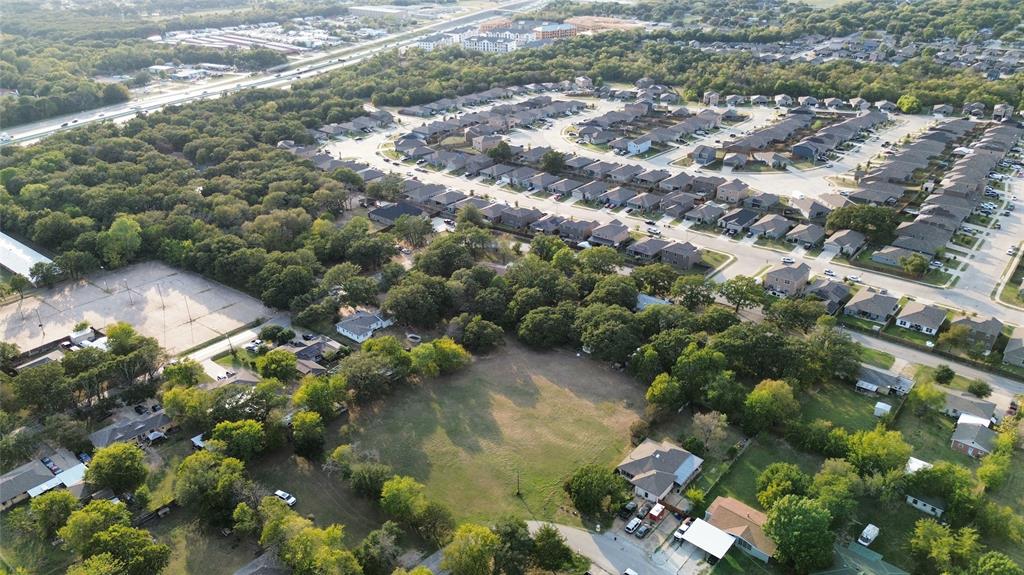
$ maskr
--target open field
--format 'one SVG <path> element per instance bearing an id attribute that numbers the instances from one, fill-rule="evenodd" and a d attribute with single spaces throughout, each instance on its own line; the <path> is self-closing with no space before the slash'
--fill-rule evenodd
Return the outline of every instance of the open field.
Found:
<path id="1" fill-rule="evenodd" d="M 213 575 L 229 575 L 256 557 L 259 547 L 251 538 L 234 535 L 226 537 L 212 527 L 208 526 L 193 513 L 186 509 L 176 508 L 167 517 L 147 523 L 144 527 L 151 531 L 157 540 L 170 546 L 171 554 L 168 566 L 162 571 L 163 575 L 190 575 L 198 573 Z"/>
<path id="2" fill-rule="evenodd" d="M 973 470 L 977 465 L 977 460 L 966 455 L 955 451 L 950 448 L 950 441 L 955 425 L 954 420 L 941 414 L 928 414 L 924 416 L 918 416 L 912 408 L 908 407 L 900 411 L 895 421 L 894 429 L 901 432 L 905 440 L 913 446 L 912 456 L 930 462 L 945 460 L 959 464 Z"/>
<path id="3" fill-rule="evenodd" d="M 360 429 L 354 442 L 358 451 L 379 455 L 380 460 L 393 466 L 398 473 L 410 475 L 425 483 L 427 495 L 450 506 L 458 519 L 488 521 L 506 514 L 579 525 L 579 518 L 561 508 L 569 505 L 561 484 L 576 467 L 590 462 L 614 466 L 629 449 L 629 425 L 640 416 L 644 393 L 630 377 L 594 361 L 563 351 L 542 354 L 528 350 L 510 339 L 504 348 L 477 360 L 461 373 L 429 382 L 418 389 L 404 390 L 373 413 L 360 413 L 357 424 Z M 518 473 L 522 497 L 515 496 Z"/>
<path id="4" fill-rule="evenodd" d="M 852 385 L 845 385 L 837 383 L 828 383 L 799 395 L 803 405 L 801 414 L 806 421 L 821 419 L 827 420 L 852 432 L 860 430 L 869 430 L 874 428 L 879 420 L 873 414 L 874 404 L 880 400 L 876 397 L 870 397 L 855 391 Z M 883 400 L 893 405 L 896 402 Z"/>
<path id="5" fill-rule="evenodd" d="M 64 550 L 62 546 L 53 546 L 37 537 L 15 537 L 9 525 L 10 512 L 5 512 L 0 518 L 0 573 L 16 573 L 16 568 L 23 568 L 24 572 L 34 575 L 56 575 L 63 574 L 74 558 L 70 552 Z"/>
<path id="6" fill-rule="evenodd" d="M 884 369 L 888 369 L 892 367 L 895 362 L 895 357 L 890 353 L 867 347 L 861 347 L 860 358 L 862 362 L 872 366 Z"/>
<path id="7" fill-rule="evenodd" d="M 24 351 L 69 334 L 76 323 L 83 321 L 100 328 L 118 321 L 130 322 L 142 335 L 154 337 L 172 355 L 216 338 L 262 317 L 269 317 L 274 313 L 254 298 L 190 272 L 178 270 L 157 262 L 147 262 L 108 272 L 92 274 L 80 282 L 62 284 L 50 290 L 40 290 L 20 303 L 14 301 L 0 308 L 0 339 L 18 344 Z"/>

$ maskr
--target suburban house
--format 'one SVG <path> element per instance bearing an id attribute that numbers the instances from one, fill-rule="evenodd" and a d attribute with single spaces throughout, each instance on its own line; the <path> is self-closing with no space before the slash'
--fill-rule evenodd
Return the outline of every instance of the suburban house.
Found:
<path id="1" fill-rule="evenodd" d="M 499 218 L 500 224 L 509 228 L 520 230 L 526 229 L 531 224 L 540 219 L 545 214 L 536 208 L 516 207 L 506 207 L 502 212 Z"/>
<path id="2" fill-rule="evenodd" d="M 799 224 L 786 234 L 784 239 L 789 242 L 797 244 L 809 249 L 820 246 L 825 238 L 825 230 L 822 226 L 812 223 L 810 224 Z"/>
<path id="3" fill-rule="evenodd" d="M 625 205 L 630 199 L 637 195 L 633 189 L 622 187 L 621 186 L 611 189 L 598 197 L 598 202 L 605 204 L 611 207 L 617 207 Z"/>
<path id="4" fill-rule="evenodd" d="M 806 294 L 821 300 L 825 304 L 827 313 L 834 314 L 839 310 L 849 297 L 851 292 L 849 286 L 842 282 L 825 278 L 814 281 L 806 290 Z"/>
<path id="5" fill-rule="evenodd" d="M 776 544 L 764 531 L 764 525 L 767 519 L 765 514 L 733 498 L 718 496 L 711 504 L 706 511 L 704 520 L 719 529 L 733 536 L 736 544 L 747 554 L 766 563 L 775 554 Z"/>
<path id="6" fill-rule="evenodd" d="M 707 165 L 712 163 L 716 160 L 717 152 L 713 147 L 705 145 L 698 145 L 691 153 L 694 163 L 701 165 Z"/>
<path id="7" fill-rule="evenodd" d="M 786 297 L 792 297 L 802 295 L 807 285 L 810 275 L 810 267 L 803 262 L 796 266 L 780 266 L 767 272 L 764 277 L 763 284 L 766 289 L 782 295 Z"/>
<path id="8" fill-rule="evenodd" d="M 835 249 L 838 253 L 849 256 L 852 256 L 864 246 L 866 242 L 865 236 L 860 232 L 846 229 L 837 231 L 831 235 L 825 243 L 826 248 Z"/>
<path id="9" fill-rule="evenodd" d="M 562 239 L 578 243 L 586 240 L 591 236 L 593 231 L 597 226 L 597 222 L 586 220 L 568 220 L 561 223 L 559 227 L 559 234 Z"/>
<path id="10" fill-rule="evenodd" d="M 905 304 L 896 321 L 896 326 L 930 335 L 936 335 L 946 319 L 946 310 L 938 307 L 913 301 Z"/>
<path id="11" fill-rule="evenodd" d="M 772 239 L 778 239 L 784 236 L 793 226 L 792 222 L 786 218 L 777 214 L 769 214 L 761 218 L 750 227 L 750 231 L 759 236 Z"/>
<path id="12" fill-rule="evenodd" d="M 809 220 L 821 219 L 827 217 L 832 210 L 831 208 L 815 199 L 806 197 L 792 200 L 791 205 L 794 208 L 805 218 Z"/>
<path id="13" fill-rule="evenodd" d="M 391 326 L 394 322 L 389 318 L 385 318 L 381 313 L 373 313 L 361 310 L 357 310 L 356 312 L 344 318 L 335 324 L 335 328 L 338 333 L 358 343 L 362 343 L 371 338 L 375 331 Z"/>
<path id="14" fill-rule="evenodd" d="M 750 195 L 750 189 L 748 185 L 737 179 L 732 180 L 732 181 L 725 183 L 718 187 L 715 199 L 718 201 L 733 204 L 738 204 Z"/>
<path id="15" fill-rule="evenodd" d="M 670 244 L 669 241 L 658 238 L 649 237 L 637 241 L 629 245 L 626 249 L 626 253 L 630 256 L 644 263 L 657 261 L 662 250 Z"/>
<path id="16" fill-rule="evenodd" d="M 1003 362 L 1010 365 L 1014 365 L 1024 367 L 1024 326 L 1015 328 L 1004 349 L 1003 354 Z"/>
<path id="17" fill-rule="evenodd" d="M 894 267 L 901 267 L 903 260 L 912 256 L 914 252 L 905 248 L 894 246 L 887 246 L 871 254 L 871 260 L 875 262 Z"/>
<path id="18" fill-rule="evenodd" d="M 642 212 L 648 212 L 656 210 L 659 206 L 662 199 L 662 196 L 656 194 L 643 192 L 627 200 L 626 205 L 629 207 Z"/>
<path id="19" fill-rule="evenodd" d="M 967 338 L 969 347 L 985 352 L 991 351 L 998 337 L 1002 332 L 1004 325 L 1001 321 L 993 317 L 982 319 L 967 316 L 956 319 L 952 322 L 950 327 L 961 326 L 967 328 Z"/>
<path id="20" fill-rule="evenodd" d="M 895 395 L 904 396 L 910 393 L 913 386 L 913 381 L 905 377 L 892 375 L 887 372 L 862 365 L 858 374 L 855 389 L 860 392 L 865 393 L 883 395 Z"/>
<path id="21" fill-rule="evenodd" d="M 371 220 L 386 226 L 393 225 L 401 216 L 406 215 L 413 217 L 420 217 L 424 216 L 423 210 L 411 204 L 403 202 L 384 204 L 368 212 L 367 216 Z"/>
<path id="22" fill-rule="evenodd" d="M 682 172 L 673 176 L 663 180 L 658 183 L 658 187 L 662 190 L 668 192 L 683 192 L 690 188 L 691 185 L 694 178 L 688 174 Z"/>
<path id="23" fill-rule="evenodd" d="M 987 420 L 991 420 L 995 414 L 996 405 L 991 402 L 976 398 L 972 398 L 955 392 L 947 392 L 946 397 L 946 402 L 943 411 L 946 415 L 958 419 L 961 415 L 966 414 Z"/>
<path id="24" fill-rule="evenodd" d="M 173 426 L 170 417 L 161 409 L 154 413 L 148 411 L 138 417 L 109 425 L 90 434 L 89 439 L 95 448 L 99 449 L 118 442 L 149 441 L 163 436 L 163 433 Z"/>
<path id="25" fill-rule="evenodd" d="M 596 201 L 598 197 L 609 190 L 609 186 L 603 182 L 597 181 L 591 181 L 577 188 L 573 189 L 571 193 L 572 197 L 579 200 L 590 201 Z"/>
<path id="26" fill-rule="evenodd" d="M 700 472 L 703 459 L 667 441 L 662 442 L 646 439 L 632 451 L 617 467 L 617 472 L 628 480 L 633 486 L 635 494 L 653 503 L 657 503 L 664 498 L 674 489 L 684 487 Z"/>
<path id="27" fill-rule="evenodd" d="M 725 209 L 721 206 L 709 202 L 701 205 L 687 212 L 684 217 L 686 221 L 692 221 L 700 224 L 709 225 L 715 225 L 725 213 Z"/>
<path id="28" fill-rule="evenodd" d="M 846 305 L 844 311 L 845 315 L 866 319 L 873 322 L 885 324 L 897 312 L 899 305 L 898 298 L 880 293 L 871 288 L 864 288 L 855 294 Z"/>
<path id="29" fill-rule="evenodd" d="M 746 231 L 759 217 L 759 213 L 754 210 L 746 208 L 735 208 L 722 216 L 718 221 L 718 226 L 734 233 L 741 233 Z"/>
<path id="30" fill-rule="evenodd" d="M 700 250 L 695 246 L 688 242 L 673 242 L 661 250 L 661 261 L 677 268 L 686 270 L 701 262 L 701 257 Z"/>
<path id="31" fill-rule="evenodd" d="M 988 420 L 963 413 L 959 418 L 951 438 L 951 449 L 975 458 L 979 458 L 991 454 L 995 449 L 996 432 L 990 429 Z"/>
<path id="32" fill-rule="evenodd" d="M 617 248 L 630 240 L 629 227 L 616 220 L 614 220 L 606 224 L 596 227 L 589 238 L 588 243 L 595 245 L 602 245 Z"/>
<path id="33" fill-rule="evenodd" d="M 919 510 L 935 517 L 940 517 L 944 513 L 944 509 L 946 505 L 944 501 L 936 498 L 930 498 L 926 499 L 918 496 L 906 495 L 906 502 Z"/>
<path id="34" fill-rule="evenodd" d="M 766 211 L 776 207 L 780 204 L 780 197 L 776 194 L 765 192 L 757 192 L 743 200 L 743 206 L 751 208 Z"/>

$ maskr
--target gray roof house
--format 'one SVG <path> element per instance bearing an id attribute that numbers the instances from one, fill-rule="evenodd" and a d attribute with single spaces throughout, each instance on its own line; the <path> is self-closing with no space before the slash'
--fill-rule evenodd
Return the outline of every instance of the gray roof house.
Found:
<path id="1" fill-rule="evenodd" d="M 698 145 L 690 154 L 696 164 L 701 165 L 705 165 L 713 163 L 716 159 L 717 155 L 717 151 L 713 147 L 705 145 Z"/>
<path id="2" fill-rule="evenodd" d="M 173 422 L 162 409 L 155 413 L 148 412 L 139 417 L 107 426 L 94 432 L 89 435 L 90 442 L 97 448 L 102 448 L 117 442 L 132 441 L 142 438 L 151 431 L 164 431 L 170 427 Z"/>
<path id="3" fill-rule="evenodd" d="M 629 245 L 626 249 L 626 253 L 630 256 L 643 262 L 650 262 L 658 260 L 662 250 L 670 244 L 669 241 L 658 238 L 649 237 L 637 241 Z"/>
<path id="4" fill-rule="evenodd" d="M 688 242 L 672 242 L 661 250 L 660 256 L 662 262 L 673 266 L 679 269 L 686 270 L 701 262 L 702 259 L 699 248 Z"/>
<path id="5" fill-rule="evenodd" d="M 992 453 L 995 449 L 996 432 L 979 422 L 969 421 L 962 421 L 957 424 L 951 438 L 951 449 L 968 455 L 975 458 L 980 458 Z"/>
<path id="6" fill-rule="evenodd" d="M 734 208 L 722 216 L 718 221 L 717 225 L 727 230 L 739 233 L 746 231 L 755 222 L 759 219 L 760 215 L 757 211 L 747 208 Z"/>
<path id="7" fill-rule="evenodd" d="M 687 212 L 684 216 L 685 220 L 707 225 L 715 225 L 725 213 L 724 207 L 709 202 L 701 205 Z"/>
<path id="8" fill-rule="evenodd" d="M 992 418 L 995 414 L 996 405 L 994 403 L 955 392 L 947 392 L 945 405 L 943 411 L 946 415 L 958 419 L 961 415 L 965 414 L 988 420 Z"/>
<path id="9" fill-rule="evenodd" d="M 614 220 L 606 224 L 595 228 L 588 240 L 590 244 L 607 246 L 617 248 L 626 242 L 630 239 L 629 228 L 617 220 Z"/>
<path id="10" fill-rule="evenodd" d="M 356 312 L 343 318 L 339 322 L 335 324 L 335 328 L 338 333 L 358 343 L 362 343 L 371 338 L 374 332 L 393 325 L 393 320 L 384 316 L 380 313 L 357 310 Z"/>
<path id="11" fill-rule="evenodd" d="M 659 195 L 650 193 L 641 193 L 627 200 L 626 205 L 634 209 L 644 212 L 649 212 L 657 209 L 663 197 Z"/>
<path id="12" fill-rule="evenodd" d="M 969 346 L 984 352 L 990 351 L 1004 328 L 1004 324 L 999 320 L 993 317 L 985 319 L 964 316 L 957 319 L 951 322 L 951 326 L 964 326 L 967 330 L 967 337 Z"/>
<path id="13" fill-rule="evenodd" d="M 930 335 L 936 335 L 945 321 L 947 313 L 945 309 L 912 301 L 904 305 L 896 321 L 896 326 Z"/>
<path id="14" fill-rule="evenodd" d="M 818 299 L 825 303 L 826 311 L 830 314 L 835 314 L 842 306 L 850 296 L 851 290 L 845 283 L 825 278 L 817 280 L 807 288 L 805 293 Z"/>
<path id="15" fill-rule="evenodd" d="M 700 471 L 703 459 L 667 441 L 661 442 L 647 439 L 639 445 L 617 466 L 616 470 L 632 484 L 637 495 L 653 503 L 661 500 L 676 487 L 685 487 Z"/>
<path id="16" fill-rule="evenodd" d="M 850 256 L 855 254 L 866 242 L 866 238 L 862 233 L 852 230 L 839 230 L 832 234 L 825 243 L 825 246 L 834 249 L 841 254 Z"/>
<path id="17" fill-rule="evenodd" d="M 783 216 L 776 214 L 770 214 L 762 217 L 750 226 L 750 231 L 759 236 L 774 239 L 778 239 L 785 235 L 793 227 L 793 223 Z"/>
<path id="18" fill-rule="evenodd" d="M 534 208 L 516 207 L 512 208 L 506 208 L 502 213 L 500 217 L 500 223 L 505 226 L 515 229 L 524 229 L 528 226 L 542 217 L 544 213 Z"/>
<path id="19" fill-rule="evenodd" d="M 559 233 L 560 237 L 566 240 L 578 243 L 584 241 L 591 236 L 593 231 L 598 226 L 597 222 L 586 220 L 568 220 L 561 223 L 559 227 Z"/>
<path id="20" fill-rule="evenodd" d="M 821 245 L 825 237 L 825 230 L 822 226 L 812 223 L 810 224 L 800 224 L 795 227 L 785 235 L 785 240 L 792 243 L 796 243 L 807 248 L 812 248 Z"/>
<path id="21" fill-rule="evenodd" d="M 609 186 L 603 182 L 597 181 L 592 181 L 572 190 L 572 197 L 579 200 L 594 201 L 601 195 L 609 190 Z"/>
<path id="22" fill-rule="evenodd" d="M 1003 362 L 1010 365 L 1014 365 L 1024 367 L 1024 327 L 1016 327 L 1012 333 L 1003 351 Z"/>
<path id="23" fill-rule="evenodd" d="M 662 190 L 668 192 L 678 192 L 685 191 L 692 185 L 693 177 L 688 174 L 682 172 L 673 176 L 663 180 L 658 183 L 658 187 Z"/>
<path id="24" fill-rule="evenodd" d="M 880 294 L 871 288 L 865 288 L 857 292 L 846 305 L 843 314 L 870 320 L 877 323 L 885 323 L 897 312 L 899 300 L 892 296 Z"/>
<path id="25" fill-rule="evenodd" d="M 631 189 L 623 187 L 616 187 L 603 194 L 598 197 L 598 201 L 613 207 L 616 207 L 624 205 L 632 198 L 636 195 L 635 191 Z"/>
<path id="26" fill-rule="evenodd" d="M 780 266 L 768 271 L 764 277 L 763 284 L 766 289 L 786 297 L 792 297 L 802 295 L 806 289 L 808 280 L 810 276 L 810 267 L 803 262 L 795 266 Z"/>

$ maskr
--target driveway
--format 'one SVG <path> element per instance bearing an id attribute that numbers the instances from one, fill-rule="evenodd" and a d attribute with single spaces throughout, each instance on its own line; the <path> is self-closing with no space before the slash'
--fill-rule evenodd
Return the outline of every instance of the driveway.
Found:
<path id="1" fill-rule="evenodd" d="M 595 533 L 579 528 L 554 524 L 565 538 L 570 548 L 588 558 L 598 567 L 612 574 L 621 573 L 629 567 L 641 575 L 674 575 L 678 569 L 666 556 L 659 560 L 657 552 L 653 558 L 646 552 L 631 538 L 616 530 L 605 533 Z M 535 532 L 544 522 L 527 521 L 531 532 Z"/>

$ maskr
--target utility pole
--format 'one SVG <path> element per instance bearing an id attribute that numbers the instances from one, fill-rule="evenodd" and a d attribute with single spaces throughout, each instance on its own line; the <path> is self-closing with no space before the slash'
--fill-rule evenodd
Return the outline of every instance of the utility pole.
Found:
<path id="1" fill-rule="evenodd" d="M 516 471 L 516 490 L 515 495 L 518 497 L 522 497 L 520 485 L 520 473 L 518 469 Z"/>

